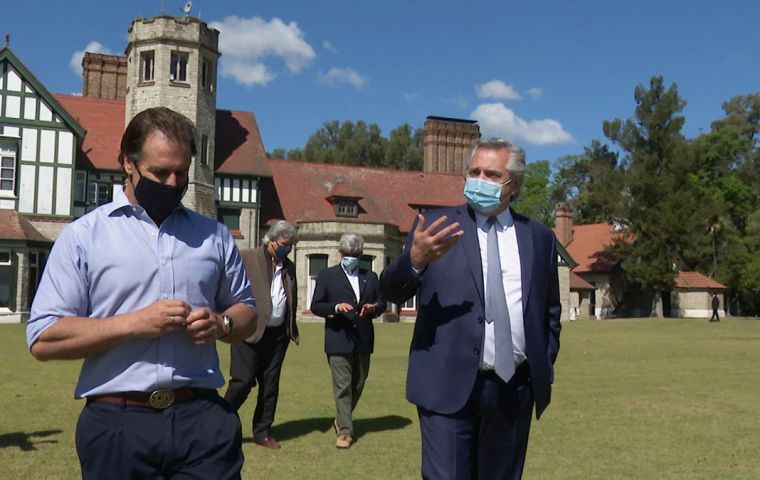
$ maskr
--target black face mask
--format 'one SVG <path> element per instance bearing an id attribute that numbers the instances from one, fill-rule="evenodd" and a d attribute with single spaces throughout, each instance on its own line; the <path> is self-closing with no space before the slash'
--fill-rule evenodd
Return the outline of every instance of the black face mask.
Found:
<path id="1" fill-rule="evenodd" d="M 137 183 L 134 190 L 135 197 L 151 218 L 159 225 L 176 209 L 185 193 L 188 186 L 187 182 L 179 186 L 166 185 L 149 179 L 140 174 L 140 178 Z"/>

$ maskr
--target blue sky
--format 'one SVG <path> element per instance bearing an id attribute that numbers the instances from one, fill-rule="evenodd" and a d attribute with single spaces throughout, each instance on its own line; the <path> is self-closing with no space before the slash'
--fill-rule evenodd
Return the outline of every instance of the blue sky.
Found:
<path id="1" fill-rule="evenodd" d="M 721 103 L 737 95 L 760 91 L 760 3 L 756 0 L 627 1 L 361 0 L 194 0 L 192 13 L 220 30 L 221 59 L 217 108 L 254 111 L 267 149 L 303 147 L 310 134 L 328 120 L 361 120 L 381 126 L 384 136 L 403 122 L 421 128 L 427 115 L 477 119 L 485 136 L 505 136 L 524 146 L 529 160 L 556 160 L 563 155 L 578 153 L 594 138 L 603 138 L 602 121 L 633 116 L 633 90 L 638 83 L 647 85 L 652 75 L 663 75 L 667 84 L 677 82 L 681 96 L 687 101 L 685 134 L 690 138 L 708 130 L 712 121 L 722 116 Z M 11 33 L 11 48 L 53 93 L 80 93 L 82 81 L 76 66 L 83 49 L 123 54 L 132 18 L 161 14 L 181 15 L 184 1 L 164 0 L 72 0 L 56 2 L 27 0 L 4 5 L 0 19 L 0 34 Z"/>

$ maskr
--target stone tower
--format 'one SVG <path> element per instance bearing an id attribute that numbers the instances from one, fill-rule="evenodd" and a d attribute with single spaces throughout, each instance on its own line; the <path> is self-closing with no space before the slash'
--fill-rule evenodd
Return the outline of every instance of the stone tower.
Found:
<path id="1" fill-rule="evenodd" d="M 468 155 L 472 146 L 480 137 L 480 131 L 477 121 L 433 116 L 428 116 L 425 123 L 423 132 L 423 171 L 427 172 L 463 175 L 469 159 Z"/>
<path id="2" fill-rule="evenodd" d="M 129 30 L 129 39 L 125 53 L 127 57 L 127 90 L 125 106 L 125 126 L 139 112 L 151 107 L 164 106 L 181 113 L 188 117 L 196 126 L 196 144 L 197 154 L 191 164 L 188 189 L 183 201 L 186 206 L 216 220 L 216 211 L 214 189 L 214 162 L 216 111 L 216 82 L 217 62 L 220 55 L 218 51 L 218 30 L 211 28 L 199 19 L 190 16 L 174 17 L 161 15 L 150 19 L 140 18 L 134 20 Z"/>

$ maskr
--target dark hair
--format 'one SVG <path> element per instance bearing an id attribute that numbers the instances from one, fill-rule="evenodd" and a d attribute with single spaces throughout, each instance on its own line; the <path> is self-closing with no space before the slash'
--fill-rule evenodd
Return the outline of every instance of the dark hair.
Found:
<path id="1" fill-rule="evenodd" d="M 196 156 L 195 129 L 191 120 L 179 113 L 165 107 L 157 107 L 147 109 L 139 113 L 131 120 L 122 137 L 118 161 L 123 169 L 126 156 L 136 163 L 139 161 L 143 146 L 149 135 L 155 131 L 159 131 L 179 146 L 184 147 L 191 157 Z"/>

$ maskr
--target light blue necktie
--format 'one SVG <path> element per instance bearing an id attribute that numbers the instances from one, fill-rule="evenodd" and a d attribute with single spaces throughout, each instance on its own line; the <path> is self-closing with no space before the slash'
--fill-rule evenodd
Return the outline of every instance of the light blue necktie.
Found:
<path id="1" fill-rule="evenodd" d="M 490 216 L 487 221 L 488 230 L 487 237 L 487 288 L 485 300 L 485 307 L 486 321 L 494 324 L 495 352 L 495 370 L 498 376 L 506 382 L 510 380 L 515 371 L 510 321 L 505 292 L 504 290 L 497 234 L 498 219 Z"/>

